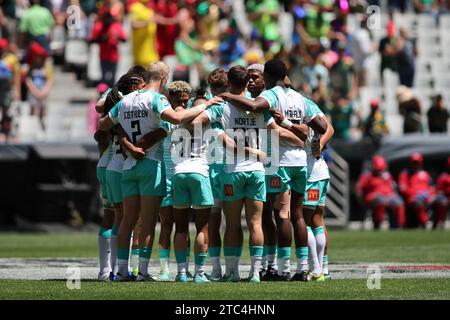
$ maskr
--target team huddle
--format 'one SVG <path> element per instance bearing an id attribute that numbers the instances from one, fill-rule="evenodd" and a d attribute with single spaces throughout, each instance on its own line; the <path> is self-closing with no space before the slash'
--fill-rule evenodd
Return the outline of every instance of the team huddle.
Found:
<path id="1" fill-rule="evenodd" d="M 262 281 L 323 281 L 328 278 L 327 232 L 323 220 L 325 202 L 330 178 L 327 165 L 321 154 L 333 135 L 333 128 L 316 104 L 293 89 L 287 76 L 287 68 L 281 60 L 272 59 L 264 65 L 256 64 L 247 67 L 235 66 L 226 71 L 220 68 L 210 73 L 207 79 L 208 88 L 194 91 L 185 81 L 174 81 L 166 87 L 170 70 L 164 62 L 153 62 L 147 69 L 137 66 L 132 68 L 98 101 L 96 109 L 102 116 L 95 136 L 100 152 L 97 173 L 104 205 L 104 214 L 99 236 L 100 281 L 171 281 L 169 262 L 171 248 L 175 253 L 177 269 L 175 281 L 203 283 L 214 281 L 235 282 L 241 280 L 240 263 L 243 247 L 242 211 L 244 212 L 249 234 L 249 252 L 251 263 L 248 281 L 254 283 Z M 148 274 L 158 216 L 160 221 L 159 244 L 160 273 L 158 277 Z M 194 276 L 189 270 L 190 246 L 189 221 L 195 222 L 196 234 L 194 241 Z M 291 275 L 291 246 L 294 238 L 296 265 L 295 273 Z M 206 273 L 208 254 L 213 269 Z M 174 224 L 176 233 L 172 242 L 171 237 Z M 225 271 L 221 261 L 223 248 Z M 222 224 L 226 232 L 221 234 Z"/>

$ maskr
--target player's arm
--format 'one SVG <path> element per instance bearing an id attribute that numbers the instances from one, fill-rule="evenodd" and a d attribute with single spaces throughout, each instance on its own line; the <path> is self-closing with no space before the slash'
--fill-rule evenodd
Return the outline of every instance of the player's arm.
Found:
<path id="1" fill-rule="evenodd" d="M 249 147 L 239 148 L 238 149 L 238 144 L 224 131 L 222 131 L 222 132 L 218 134 L 218 138 L 226 149 L 229 150 L 233 151 L 234 154 L 237 154 L 241 156 L 240 152 L 244 151 L 243 155 L 247 156 L 252 155 L 256 157 L 259 161 L 264 162 L 262 163 L 267 162 L 267 157 L 266 153 L 259 149 Z"/>
<path id="2" fill-rule="evenodd" d="M 314 157 L 319 158 L 321 154 L 321 153 L 327 146 L 327 145 L 333 136 L 334 134 L 334 129 L 332 125 L 326 116 L 322 116 L 327 123 L 327 128 L 326 133 L 322 135 L 318 141 L 313 141 L 311 145 L 312 151 Z"/>
<path id="3" fill-rule="evenodd" d="M 215 97 L 210 100 L 204 103 L 205 104 L 198 105 L 189 109 L 185 109 L 178 111 L 176 111 L 171 108 L 166 108 L 161 114 L 161 119 L 173 124 L 181 124 L 188 123 L 194 119 L 205 110 L 211 106 L 211 105 L 221 103 L 223 100 L 219 97 Z"/>
<path id="4" fill-rule="evenodd" d="M 119 141 L 120 144 L 125 153 L 126 154 L 138 160 L 144 157 L 145 155 L 145 149 L 139 147 L 132 144 L 130 139 L 126 132 L 125 131 L 119 123 L 116 127 L 116 131 Z"/>
<path id="5" fill-rule="evenodd" d="M 303 141 L 306 141 L 308 137 L 309 131 L 309 127 L 305 124 L 295 124 L 287 120 L 282 112 L 278 110 L 272 110 L 271 113 L 277 124 L 289 130 L 293 133 L 299 138 Z"/>
<path id="6" fill-rule="evenodd" d="M 119 124 L 119 109 L 121 104 L 120 100 L 110 111 L 107 116 L 102 117 L 99 121 L 99 129 L 104 131 L 109 130 L 115 125 Z"/>
<path id="7" fill-rule="evenodd" d="M 280 126 L 274 121 L 268 125 L 268 128 L 277 132 L 279 136 L 281 142 L 284 144 L 295 147 L 300 147 L 304 148 L 304 141 L 291 131 L 284 128 Z"/>
<path id="8" fill-rule="evenodd" d="M 232 94 L 228 92 L 220 94 L 220 97 L 227 101 L 231 103 L 235 106 L 243 110 L 248 111 L 257 112 L 271 109 L 268 101 L 264 98 L 258 97 L 254 100 L 238 95 Z"/>
<path id="9" fill-rule="evenodd" d="M 136 146 L 144 149 L 145 150 L 149 148 L 160 141 L 166 137 L 167 137 L 167 132 L 168 131 L 163 128 L 159 128 L 155 130 L 148 133 L 141 138 L 137 141 Z"/>

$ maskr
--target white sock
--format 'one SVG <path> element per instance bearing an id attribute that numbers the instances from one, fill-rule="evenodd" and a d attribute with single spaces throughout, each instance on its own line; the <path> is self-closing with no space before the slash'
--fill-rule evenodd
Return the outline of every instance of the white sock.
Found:
<path id="1" fill-rule="evenodd" d="M 186 267 L 186 263 L 177 263 L 177 270 L 179 274 L 186 274 L 187 271 Z"/>
<path id="2" fill-rule="evenodd" d="M 186 258 L 185 269 L 187 274 L 189 271 L 189 261 L 190 255 L 187 255 Z"/>
<path id="3" fill-rule="evenodd" d="M 128 274 L 128 260 L 124 260 L 120 259 L 118 261 L 118 273 L 119 273 L 123 276 L 127 276 Z"/>
<path id="4" fill-rule="evenodd" d="M 316 275 L 320 275 L 321 273 L 321 267 L 317 256 L 316 245 L 316 240 L 311 228 L 307 226 L 308 236 L 308 243 L 309 261 L 310 265 L 311 263 L 310 270 Z"/>
<path id="5" fill-rule="evenodd" d="M 323 265 L 322 269 L 324 274 L 328 274 L 329 273 L 328 266 L 328 256 L 326 255 L 324 255 L 323 260 Z"/>
<path id="6" fill-rule="evenodd" d="M 99 255 L 100 273 L 103 274 L 109 273 L 111 270 L 111 252 L 110 245 L 111 247 L 110 238 L 99 236 L 98 239 Z"/>
<path id="7" fill-rule="evenodd" d="M 233 257 L 234 259 L 234 275 L 235 277 L 239 277 L 240 275 L 240 256 L 235 256 Z M 259 273 L 259 270 L 258 271 Z"/>
<path id="8" fill-rule="evenodd" d="M 161 273 L 169 273 L 169 259 L 167 258 L 160 258 L 160 267 Z"/>
<path id="9" fill-rule="evenodd" d="M 279 273 L 290 273 L 290 258 L 286 259 L 282 258 L 278 258 L 277 260 L 278 270 Z"/>
<path id="10" fill-rule="evenodd" d="M 274 269 L 277 264 L 277 255 L 275 254 L 269 254 L 271 255 L 267 255 L 267 260 L 268 266 L 273 267 Z M 267 269 L 267 268 L 268 267 L 264 268 Z"/>
<path id="11" fill-rule="evenodd" d="M 144 276 L 148 275 L 148 268 L 149 260 L 151 259 L 143 257 L 139 257 L 139 272 Z"/>
<path id="12" fill-rule="evenodd" d="M 235 263 L 235 257 L 233 256 L 225 256 L 225 264 L 226 268 L 225 273 L 228 277 L 233 271 L 234 273 Z"/>
<path id="13" fill-rule="evenodd" d="M 139 255 L 137 254 L 133 254 L 131 255 L 130 270 L 132 272 L 134 272 L 134 270 L 139 270 Z"/>
<path id="14" fill-rule="evenodd" d="M 201 265 L 195 264 L 195 274 L 202 275 L 205 273 L 205 265 Z"/>
<path id="15" fill-rule="evenodd" d="M 211 257 L 212 267 L 212 274 L 216 275 L 220 275 L 222 274 L 222 270 L 220 261 L 220 257 Z"/>
<path id="16" fill-rule="evenodd" d="M 251 265 L 250 276 L 253 275 L 255 275 L 259 277 L 259 272 L 261 265 L 261 256 L 251 256 Z"/>
<path id="17" fill-rule="evenodd" d="M 262 257 L 261 262 L 262 268 L 265 270 L 267 270 L 269 264 L 268 255 L 266 255 Z"/>
<path id="18" fill-rule="evenodd" d="M 111 269 L 113 273 L 113 274 L 117 274 L 119 267 L 118 269 L 117 250 L 117 235 L 112 235 L 110 239 L 110 245 L 111 251 L 110 258 L 111 264 Z M 127 270 L 128 268 L 128 261 L 126 261 L 127 265 Z M 120 273 L 123 275 L 124 275 L 121 271 Z"/>
<path id="19" fill-rule="evenodd" d="M 326 239 L 325 234 L 322 230 L 322 232 L 316 233 L 315 236 L 317 252 L 317 256 L 321 266 L 322 269 L 323 267 L 323 259 L 326 242 Z M 316 230 L 320 228 L 323 230 L 323 227 L 318 227 Z"/>

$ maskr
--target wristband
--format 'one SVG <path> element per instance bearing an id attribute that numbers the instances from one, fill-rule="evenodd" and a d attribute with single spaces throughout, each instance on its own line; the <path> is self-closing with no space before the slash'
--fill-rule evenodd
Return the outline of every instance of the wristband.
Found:
<path id="1" fill-rule="evenodd" d="M 286 118 L 281 122 L 281 126 L 285 128 L 290 129 L 292 127 L 293 123 L 287 119 Z"/>

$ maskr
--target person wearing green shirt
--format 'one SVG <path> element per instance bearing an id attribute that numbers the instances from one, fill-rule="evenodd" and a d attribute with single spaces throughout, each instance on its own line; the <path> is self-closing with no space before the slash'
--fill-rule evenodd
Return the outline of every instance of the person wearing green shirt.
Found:
<path id="1" fill-rule="evenodd" d="M 42 46 L 45 48 L 48 53 L 50 53 L 50 36 L 51 30 L 55 23 L 51 12 L 45 7 L 41 6 L 41 0 L 30 0 L 30 8 L 26 10 L 21 19 L 19 24 L 20 38 L 19 43 L 23 45 L 25 35 L 28 35 L 29 40 L 38 42 Z"/>

